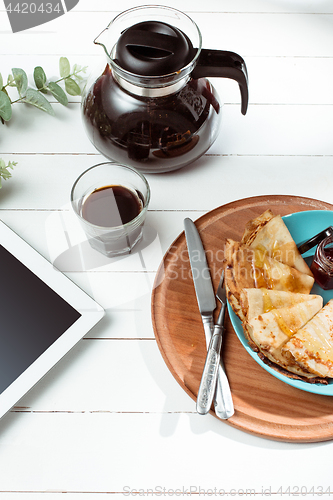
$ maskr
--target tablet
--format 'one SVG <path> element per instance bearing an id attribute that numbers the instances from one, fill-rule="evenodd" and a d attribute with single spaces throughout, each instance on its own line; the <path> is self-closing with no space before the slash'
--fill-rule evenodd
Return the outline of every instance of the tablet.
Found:
<path id="1" fill-rule="evenodd" d="M 103 308 L 8 227 L 0 220 L 0 418 L 62 358 L 104 315 Z"/>

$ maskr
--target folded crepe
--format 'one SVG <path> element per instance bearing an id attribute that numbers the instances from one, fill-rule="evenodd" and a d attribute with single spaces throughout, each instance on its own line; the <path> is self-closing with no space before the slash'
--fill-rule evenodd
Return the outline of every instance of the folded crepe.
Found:
<path id="1" fill-rule="evenodd" d="M 252 318 L 272 310 L 295 305 L 298 303 L 313 299 L 320 296 L 312 294 L 295 293 L 287 291 L 269 290 L 270 289 L 244 288 L 240 294 L 240 304 L 243 314 L 247 321 Z"/>
<path id="2" fill-rule="evenodd" d="M 284 356 L 288 359 L 298 364 L 301 368 L 312 372 L 321 377 L 333 377 L 333 298 L 302 328 L 293 336 L 289 340 L 283 347 L 282 351 Z"/>
<path id="3" fill-rule="evenodd" d="M 301 272 L 290 266 L 274 259 L 258 248 L 253 248 L 230 239 L 227 239 L 225 247 L 225 259 L 226 263 L 225 272 L 225 280 L 227 297 L 234 311 L 240 318 L 243 322 L 245 319 L 240 304 L 241 291 L 245 288 L 262 288 L 299 293 L 309 294 L 314 282 L 313 277 Z"/>
<path id="4" fill-rule="evenodd" d="M 312 277 L 311 271 L 299 252 L 295 243 L 288 229 L 280 215 L 275 216 L 269 209 L 258 217 L 250 221 L 247 225 L 244 233 L 241 242 L 253 248 L 258 248 L 267 253 L 271 257 L 292 267 Z"/>
<path id="5" fill-rule="evenodd" d="M 322 299 L 319 295 L 309 295 L 314 282 L 312 273 L 300 254 L 282 218 L 269 210 L 248 222 L 240 244 L 228 238 L 225 248 L 225 282 L 228 300 L 234 311 L 241 319 L 244 331 L 252 348 L 262 360 L 287 376 L 311 382 L 327 383 L 327 377 L 333 377 L 333 299 L 324 309 Z"/>
<path id="6" fill-rule="evenodd" d="M 253 241 L 259 232 L 274 216 L 273 212 L 269 209 L 257 217 L 248 221 L 245 227 L 244 233 L 241 242 L 245 244 L 250 245 Z"/>
<path id="7" fill-rule="evenodd" d="M 283 348 L 288 342 L 292 340 L 299 330 L 311 320 L 322 307 L 323 304 L 322 297 L 316 296 L 315 298 L 290 306 L 272 310 L 249 319 L 244 325 L 247 334 L 253 343 L 263 355 L 272 362 L 297 375 L 308 379 L 315 378 L 315 374 L 309 372 L 306 367 L 302 367 L 292 359 L 284 354 Z"/>

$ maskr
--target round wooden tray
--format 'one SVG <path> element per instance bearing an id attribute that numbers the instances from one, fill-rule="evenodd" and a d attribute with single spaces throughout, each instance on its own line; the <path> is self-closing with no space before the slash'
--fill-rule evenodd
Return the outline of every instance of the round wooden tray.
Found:
<path id="1" fill-rule="evenodd" d="M 275 378 L 255 362 L 242 346 L 234 331 L 230 321 L 227 316 L 223 357 L 232 392 L 235 409 L 235 414 L 225 423 L 242 430 L 263 437 L 282 441 L 303 442 L 317 442 L 333 439 L 333 397 L 317 395 L 296 389 Z M 206 347 L 204 333 L 193 284 L 184 233 L 181 233 L 166 253 L 158 271 L 152 296 L 152 317 L 155 336 L 162 355 L 169 369 L 182 388 L 195 400 L 197 395 L 206 355 Z M 217 288 L 222 268 L 224 242 L 227 237 L 239 241 L 243 233 L 246 222 L 270 208 L 276 214 L 284 215 L 307 210 L 333 210 L 333 206 L 324 202 L 307 198 L 277 195 L 243 199 L 217 208 L 197 220 L 196 224 L 203 242 L 215 289 Z"/>

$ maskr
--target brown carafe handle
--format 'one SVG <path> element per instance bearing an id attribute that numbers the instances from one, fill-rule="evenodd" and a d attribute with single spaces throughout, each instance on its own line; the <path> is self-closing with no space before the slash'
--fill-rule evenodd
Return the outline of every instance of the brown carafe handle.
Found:
<path id="1" fill-rule="evenodd" d="M 197 63 L 191 75 L 194 80 L 203 77 L 223 77 L 233 79 L 238 82 L 241 95 L 241 111 L 244 116 L 247 111 L 249 94 L 248 93 L 248 76 L 245 62 L 242 57 L 235 53 L 226 51 L 202 49 Z"/>

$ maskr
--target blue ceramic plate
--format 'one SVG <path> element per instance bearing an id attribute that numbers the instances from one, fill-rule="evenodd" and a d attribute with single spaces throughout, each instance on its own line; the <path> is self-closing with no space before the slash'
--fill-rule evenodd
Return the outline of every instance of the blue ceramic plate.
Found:
<path id="1" fill-rule="evenodd" d="M 297 245 L 309 239 L 316 234 L 333 224 L 333 211 L 328 211 L 314 210 L 294 213 L 283 217 L 283 219 Z M 234 329 L 239 339 L 245 348 L 254 360 L 267 371 L 275 377 L 289 385 L 308 392 L 329 396 L 333 396 L 333 379 L 330 380 L 328 385 L 316 384 L 312 384 L 298 380 L 296 380 L 286 377 L 264 363 L 258 356 L 249 346 L 246 338 L 244 334 L 241 322 L 228 303 L 228 311 Z M 323 290 L 315 283 L 311 292 L 322 296 L 325 305 L 333 296 L 333 290 Z M 315 253 L 315 247 L 302 256 L 307 257 Z"/>

